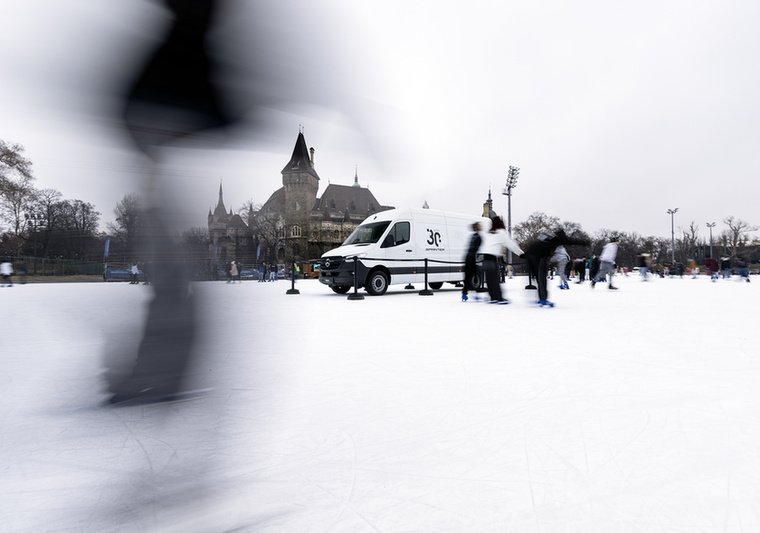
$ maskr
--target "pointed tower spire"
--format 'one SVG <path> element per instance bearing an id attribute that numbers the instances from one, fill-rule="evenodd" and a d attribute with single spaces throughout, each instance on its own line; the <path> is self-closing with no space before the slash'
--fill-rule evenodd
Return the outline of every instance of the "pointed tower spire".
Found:
<path id="1" fill-rule="evenodd" d="M 300 130 L 290 160 L 281 172 L 282 174 L 307 173 L 319 180 L 319 177 L 313 166 L 309 151 L 307 147 L 303 133 Z"/>
<path id="2" fill-rule="evenodd" d="M 355 177 L 354 182 L 352 186 L 355 187 L 360 187 L 360 185 L 358 181 L 358 164 L 355 169 Z"/>
<path id="3" fill-rule="evenodd" d="M 493 203 L 490 186 L 489 185 L 488 199 L 483 205 L 483 217 L 491 218 L 496 215 L 495 211 L 493 209 Z"/>
<path id="4" fill-rule="evenodd" d="M 218 202 L 213 214 L 219 220 L 225 219 L 227 216 L 227 212 L 223 202 L 223 194 L 222 183 L 220 179 L 219 195 Z"/>

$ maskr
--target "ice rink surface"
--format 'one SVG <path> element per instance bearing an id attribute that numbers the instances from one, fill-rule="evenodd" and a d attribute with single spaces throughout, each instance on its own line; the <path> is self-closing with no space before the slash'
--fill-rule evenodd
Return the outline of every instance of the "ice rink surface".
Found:
<path id="1" fill-rule="evenodd" d="M 503 284 L 513 304 L 501 306 L 461 300 L 453 287 L 424 297 L 395 285 L 387 295 L 352 302 L 312 280 L 297 282 L 298 295 L 286 295 L 290 282 L 199 283 L 193 286 L 202 314 L 204 335 L 199 342 L 194 385 L 212 388 L 204 397 L 185 402 L 139 407 L 104 407 L 104 372 L 123 372 L 138 342 L 151 287 L 116 283 L 18 285 L 0 289 L 1 354 L 0 531 L 5 532 L 434 532 L 748 532 L 760 530 L 760 345 L 757 330 L 760 280 L 658 279 L 643 283 L 636 277 L 615 277 L 620 291 L 571 283 L 568 292 L 549 285 L 555 309 L 536 308 L 524 277 Z"/>

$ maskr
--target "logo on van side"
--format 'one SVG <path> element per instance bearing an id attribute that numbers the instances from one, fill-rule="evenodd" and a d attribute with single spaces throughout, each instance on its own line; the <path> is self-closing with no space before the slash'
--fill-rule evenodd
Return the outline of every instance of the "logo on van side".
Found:
<path id="1" fill-rule="evenodd" d="M 442 243 L 442 237 L 440 232 L 436 230 L 427 228 L 428 235 L 427 244 L 431 246 L 431 247 L 426 248 L 426 251 L 442 251 L 446 248 L 441 247 Z"/>

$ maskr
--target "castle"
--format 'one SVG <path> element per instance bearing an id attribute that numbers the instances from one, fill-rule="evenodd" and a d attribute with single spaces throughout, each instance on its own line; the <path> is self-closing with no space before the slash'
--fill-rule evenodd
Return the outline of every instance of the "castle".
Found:
<path id="1" fill-rule="evenodd" d="M 274 192 L 257 212 L 251 206 L 243 216 L 225 208 L 221 183 L 217 207 L 208 213 L 208 228 L 214 259 L 219 262 L 235 260 L 250 264 L 263 261 L 281 263 L 318 259 L 325 251 L 340 245 L 360 223 L 372 214 L 393 208 L 380 204 L 369 189 L 359 185 L 357 170 L 352 186 L 328 184 L 321 197 L 317 198 L 320 178 L 314 167 L 314 148 L 308 149 L 303 133 L 299 132 L 291 158 L 281 172 L 283 186 Z"/>

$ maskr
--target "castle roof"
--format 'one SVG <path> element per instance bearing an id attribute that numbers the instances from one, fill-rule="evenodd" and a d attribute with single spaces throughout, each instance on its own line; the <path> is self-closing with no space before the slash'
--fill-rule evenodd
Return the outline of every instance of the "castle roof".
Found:
<path id="1" fill-rule="evenodd" d="M 313 166 L 305 140 L 303 133 L 299 132 L 290 161 L 288 163 L 281 172 L 282 174 L 301 173 L 306 172 L 318 179 L 320 178 Z"/>
<path id="2" fill-rule="evenodd" d="M 312 212 L 342 212 L 356 214 L 364 214 L 368 215 L 375 212 L 385 210 L 389 208 L 380 204 L 369 189 L 355 186 L 349 186 L 330 184 L 325 190 L 321 197 L 317 199 L 312 209 Z"/>
<path id="3" fill-rule="evenodd" d="M 228 225 L 228 229 L 230 228 L 243 229 L 247 229 L 247 226 L 240 215 L 236 214 L 231 217 Z"/>

